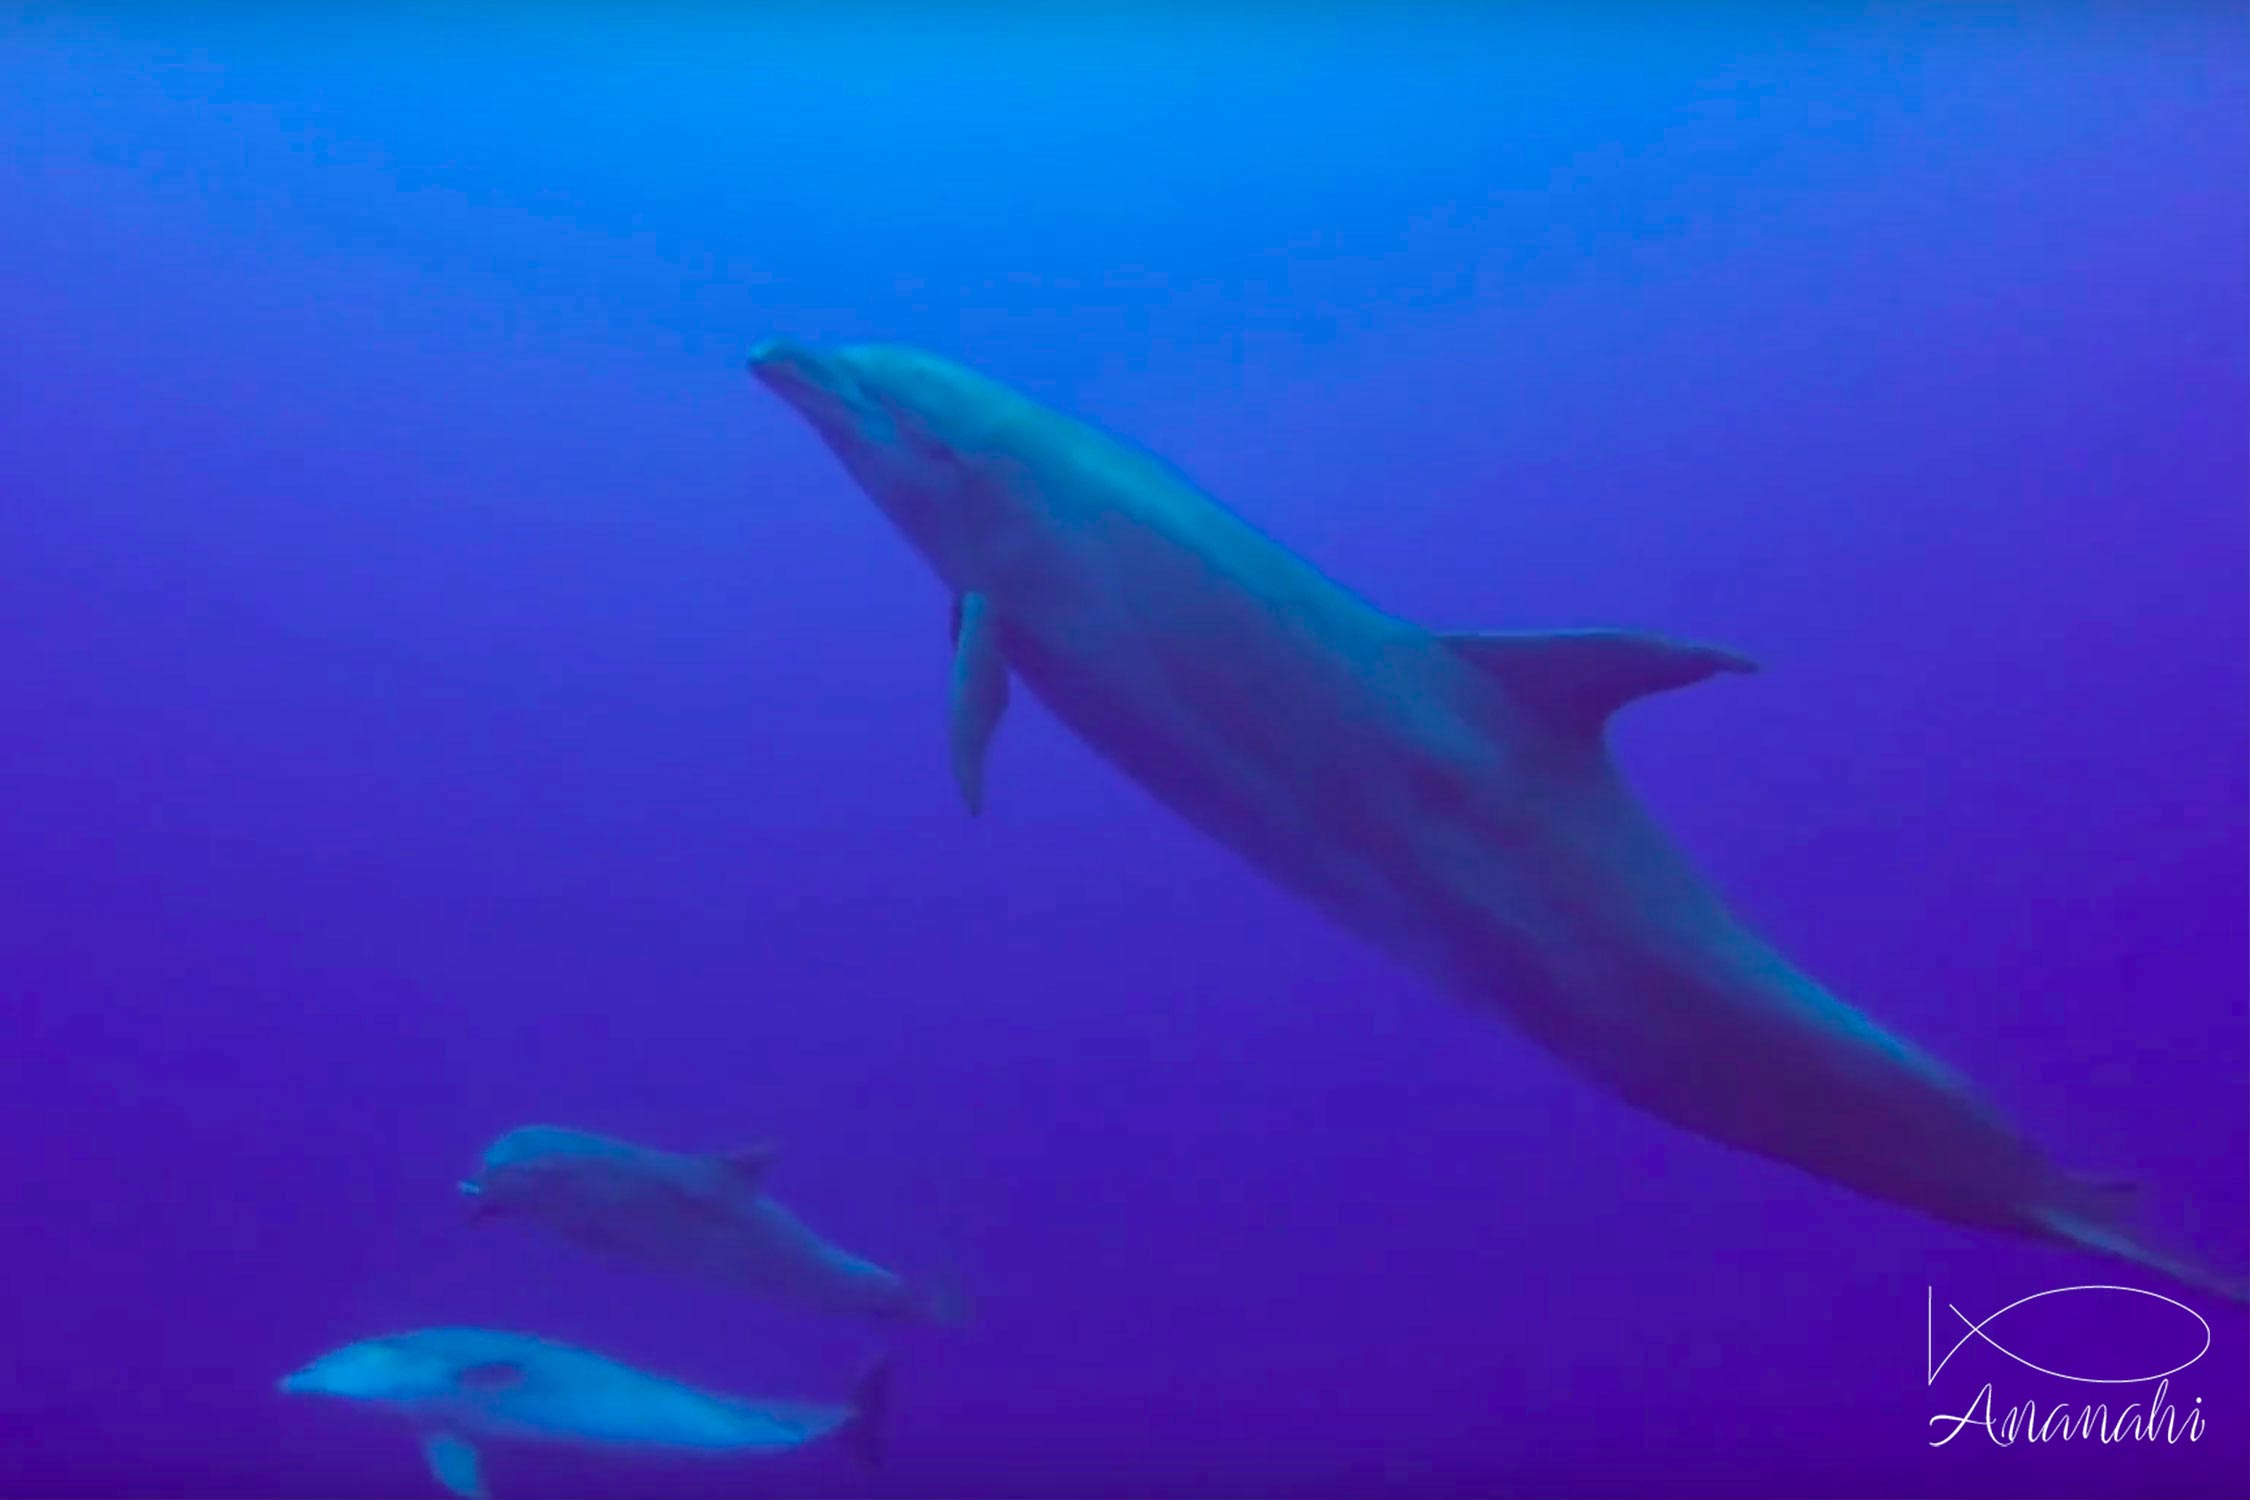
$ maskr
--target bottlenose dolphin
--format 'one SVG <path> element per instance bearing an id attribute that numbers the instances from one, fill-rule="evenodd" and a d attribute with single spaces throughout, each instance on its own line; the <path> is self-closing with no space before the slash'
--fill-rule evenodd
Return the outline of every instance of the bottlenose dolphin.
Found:
<path id="1" fill-rule="evenodd" d="M 879 1363 L 862 1379 L 852 1406 L 749 1402 L 707 1393 L 583 1350 L 524 1334 L 471 1328 L 420 1330 L 360 1341 L 327 1353 L 278 1383 L 284 1393 L 327 1396 L 391 1408 L 417 1428 L 432 1475 L 456 1496 L 486 1495 L 475 1438 L 718 1454 L 783 1451 L 833 1434 L 869 1464 L 879 1461 L 889 1368 Z"/>
<path id="2" fill-rule="evenodd" d="M 798 411 L 949 588 L 954 600 L 950 752 L 954 777 L 972 813 L 982 806 L 987 749 L 1018 677 L 1081 738 L 1178 813 L 1353 930 L 1501 1015 L 1583 1076 L 1672 1123 L 1939 1218 L 2100 1251 L 2238 1298 L 2244 1294 L 2137 1242 L 2117 1184 L 2064 1172 L 1943 1065 L 1826 991 L 1731 917 L 1628 790 L 1605 745 L 1608 716 L 1635 698 L 1754 668 L 1732 650 L 1622 630 L 1440 635 L 1377 610 L 1223 508 L 1164 463 L 974 372 L 915 349 L 874 344 L 827 351 L 775 339 L 752 351 L 750 371 Z"/>
<path id="3" fill-rule="evenodd" d="M 769 1144 L 708 1155 L 680 1154 L 557 1126 L 527 1126 L 508 1131 L 486 1148 L 478 1173 L 459 1184 L 478 1218 L 499 1214 L 523 1217 L 583 1246 L 620 1259 L 733 1284 L 808 1310 L 881 1319 L 955 1321 L 961 1312 L 952 1294 L 924 1287 L 828 1242 L 761 1189 L 777 1153 Z"/>

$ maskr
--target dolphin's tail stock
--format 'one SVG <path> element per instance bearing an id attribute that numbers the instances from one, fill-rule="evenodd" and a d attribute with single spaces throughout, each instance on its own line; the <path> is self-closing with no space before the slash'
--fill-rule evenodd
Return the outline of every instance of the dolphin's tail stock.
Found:
<path id="1" fill-rule="evenodd" d="M 2191 1289 L 2238 1304 L 2250 1304 L 2250 1280 L 2227 1275 L 2144 1244 L 2132 1225 L 2140 1195 L 2138 1183 L 2113 1177 L 2061 1176 L 2052 1203 L 2033 1209 L 2030 1217 L 2048 1238 L 2147 1269 Z"/>
<path id="2" fill-rule="evenodd" d="M 862 1376 L 856 1389 L 850 1414 L 837 1431 L 837 1437 L 860 1462 L 871 1468 L 879 1467 L 884 1457 L 884 1430 L 888 1415 L 892 1370 L 888 1357 L 877 1360 Z"/>

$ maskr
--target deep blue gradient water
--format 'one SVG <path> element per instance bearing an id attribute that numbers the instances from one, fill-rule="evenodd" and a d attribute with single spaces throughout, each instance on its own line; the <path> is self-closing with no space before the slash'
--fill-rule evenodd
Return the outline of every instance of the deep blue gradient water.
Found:
<path id="1" fill-rule="evenodd" d="M 1638 1116 L 1299 906 L 1165 812 L 1021 695 L 994 748 L 986 815 L 964 815 L 945 769 L 946 596 L 799 421 L 740 370 L 758 336 L 922 343 L 1144 444 L 1381 606 L 1449 629 L 1623 625 L 1720 641 L 1767 668 L 1628 709 L 1615 734 L 1631 778 L 1739 912 L 1841 994 L 1957 1065 L 2070 1164 L 2143 1178 L 2155 1236 L 2236 1273 L 2250 1257 L 2250 855 L 2250 47 L 2238 7 L 1412 7 L 1035 18 L 1013 9 L 434 6 L 16 7 L 0 25 L 0 1481 L 7 1495 L 435 1495 L 403 1426 L 274 1393 L 276 1377 L 353 1337 L 440 1322 L 530 1328 L 726 1390 L 829 1400 L 885 1345 L 900 1359 L 891 1464 L 867 1475 L 833 1449 L 724 1465 L 493 1449 L 498 1495 L 2198 1495 L 2242 1493 L 2250 1470 L 2250 1351 L 2242 1310 L 2189 1294 L 2213 1345 L 2169 1390 L 2206 1422 L 2200 1442 L 1930 1447 L 1933 1412 L 2120 1396 L 2039 1375 L 1980 1344 L 1928 1381 L 1925 1321 L 2087 1281 L 2166 1286 L 2094 1259 L 1936 1225 Z M 604 1264 L 519 1229 L 464 1226 L 454 1184 L 494 1133 L 554 1120 L 687 1150 L 780 1139 L 771 1190 L 851 1246 L 967 1287 L 975 1321 L 891 1338 Z M 2060 1313 L 2035 1335 L 2050 1363 L 2132 1365 L 2180 1325 Z"/>

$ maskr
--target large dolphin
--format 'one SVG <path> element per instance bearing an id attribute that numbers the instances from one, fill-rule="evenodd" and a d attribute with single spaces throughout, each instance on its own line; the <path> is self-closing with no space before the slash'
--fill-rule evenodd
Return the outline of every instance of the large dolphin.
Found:
<path id="1" fill-rule="evenodd" d="M 1350 928 L 1500 1014 L 1582 1075 L 1677 1125 L 1946 1220 L 2100 1251 L 2238 1298 L 2244 1294 L 2135 1240 L 2117 1184 L 2064 1172 L 1941 1064 L 1829 993 L 1731 917 L 1628 790 L 1604 745 L 1607 718 L 1633 699 L 1753 665 L 1713 646 L 1615 630 L 1487 634 L 1439 634 L 1377 610 L 1232 514 L 1162 462 L 965 368 L 908 347 L 874 345 L 828 350 L 769 340 L 750 355 L 751 372 L 798 411 L 936 572 L 955 599 L 950 744 L 953 773 L 972 812 L 982 804 L 985 753 L 1017 677 L 1084 740 L 1170 807 Z"/>
<path id="2" fill-rule="evenodd" d="M 961 1311 L 950 1293 L 923 1287 L 825 1240 L 761 1189 L 777 1152 L 768 1144 L 708 1155 L 675 1153 L 556 1125 L 510 1129 L 486 1149 L 477 1174 L 459 1184 L 479 1218 L 497 1214 L 524 1218 L 587 1248 L 616 1258 L 732 1284 L 808 1310 L 889 1320 L 954 1321 Z"/>
<path id="3" fill-rule="evenodd" d="M 745 1401 L 707 1393 L 580 1349 L 517 1332 L 444 1327 L 362 1340 L 325 1354 L 278 1383 L 284 1393 L 327 1396 L 390 1409 L 414 1425 L 434 1477 L 455 1495 L 482 1498 L 486 1493 L 476 1438 L 716 1454 L 776 1453 L 834 1434 L 866 1462 L 877 1462 L 888 1391 L 888 1367 L 878 1364 L 863 1378 L 851 1406 Z"/>

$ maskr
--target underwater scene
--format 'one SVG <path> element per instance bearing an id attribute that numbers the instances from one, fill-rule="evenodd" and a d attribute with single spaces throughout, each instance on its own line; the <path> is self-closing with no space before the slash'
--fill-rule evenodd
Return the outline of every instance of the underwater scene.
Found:
<path id="1" fill-rule="evenodd" d="M 2250 17 L 2240 5 L 1325 4 L 180 3 L 0 11 L 0 1496 L 34 1497 L 2131 1497 L 2250 1495 Z"/>

